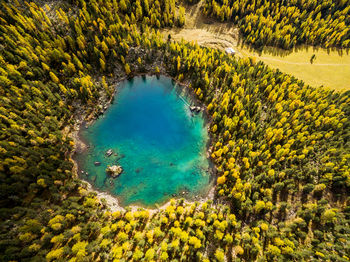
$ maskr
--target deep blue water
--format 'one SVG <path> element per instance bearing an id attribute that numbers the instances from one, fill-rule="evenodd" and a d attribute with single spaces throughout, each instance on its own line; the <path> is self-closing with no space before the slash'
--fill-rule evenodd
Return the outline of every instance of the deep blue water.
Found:
<path id="1" fill-rule="evenodd" d="M 182 198 L 182 192 L 187 191 L 185 198 L 192 198 L 196 195 L 202 195 L 208 191 L 209 183 L 209 163 L 206 157 L 206 144 L 208 140 L 208 136 L 202 113 L 192 116 L 188 107 L 183 100 L 190 103 L 186 97 L 179 98 L 179 89 L 170 78 L 163 77 L 148 76 L 144 78 L 136 77 L 130 81 L 124 81 L 118 85 L 114 102 L 108 109 L 103 116 L 87 129 L 81 130 L 81 137 L 91 146 L 88 151 L 78 156 L 79 168 L 88 172 L 87 179 L 96 187 L 101 190 L 105 190 L 117 196 L 122 205 L 137 204 L 150 207 L 168 201 L 174 194 Z M 124 171 L 120 176 L 114 179 L 109 177 L 105 172 L 106 166 L 114 164 L 122 165 Z M 116 154 L 109 157 L 105 156 L 105 152 L 111 148 Z M 94 166 L 95 161 L 101 162 L 101 166 Z"/>

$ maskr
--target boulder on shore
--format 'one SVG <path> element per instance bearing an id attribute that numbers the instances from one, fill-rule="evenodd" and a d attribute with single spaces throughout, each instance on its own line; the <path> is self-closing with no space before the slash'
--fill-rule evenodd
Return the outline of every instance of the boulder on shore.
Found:
<path id="1" fill-rule="evenodd" d="M 197 106 L 190 106 L 190 111 L 192 112 L 199 113 L 201 111 L 201 107 Z"/>
<path id="2" fill-rule="evenodd" d="M 114 166 L 108 166 L 106 170 L 106 173 L 110 175 L 111 177 L 115 178 L 119 176 L 123 171 L 123 168 L 122 167 L 117 165 L 112 165 Z"/>

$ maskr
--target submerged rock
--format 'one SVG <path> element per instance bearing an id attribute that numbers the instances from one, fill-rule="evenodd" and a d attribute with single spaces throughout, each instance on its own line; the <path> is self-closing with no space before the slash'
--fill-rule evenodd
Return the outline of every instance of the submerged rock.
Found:
<path id="1" fill-rule="evenodd" d="M 115 165 L 111 166 L 108 166 L 106 170 L 107 175 L 108 174 L 114 178 L 118 177 L 123 171 L 123 168 L 120 166 Z"/>
<path id="2" fill-rule="evenodd" d="M 100 166 L 101 164 L 101 162 L 97 161 L 95 161 L 94 164 L 96 166 Z"/>
<path id="3" fill-rule="evenodd" d="M 113 154 L 113 150 L 112 149 L 109 149 L 108 151 L 107 149 L 106 156 L 109 157 Z"/>

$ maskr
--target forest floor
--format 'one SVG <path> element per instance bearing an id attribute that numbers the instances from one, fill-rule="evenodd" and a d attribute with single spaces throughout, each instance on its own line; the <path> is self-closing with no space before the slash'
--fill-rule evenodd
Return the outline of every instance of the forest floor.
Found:
<path id="1" fill-rule="evenodd" d="M 309 46 L 303 46 L 293 50 L 287 51 L 277 48 L 268 47 L 264 48 L 263 52 L 259 52 L 244 45 L 241 42 L 238 29 L 231 23 L 221 23 L 206 17 L 200 12 L 204 1 L 202 0 L 199 3 L 191 6 L 185 6 L 186 10 L 186 22 L 184 28 L 178 28 L 164 29 L 161 31 L 166 39 L 170 33 L 172 39 L 178 41 L 182 39 L 189 41 L 196 41 L 200 45 L 224 50 L 229 47 L 233 48 L 239 57 L 254 57 L 258 60 L 262 61 L 273 68 L 277 68 L 283 72 L 294 76 L 302 80 L 307 84 L 314 86 L 323 86 L 332 88 L 336 90 L 350 90 L 350 50 L 345 50 L 317 48 Z M 313 54 L 317 57 L 311 65 L 310 59 Z"/>

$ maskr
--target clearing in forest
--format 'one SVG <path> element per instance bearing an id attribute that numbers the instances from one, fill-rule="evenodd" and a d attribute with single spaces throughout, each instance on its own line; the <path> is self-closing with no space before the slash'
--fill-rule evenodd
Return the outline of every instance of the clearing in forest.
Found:
<path id="1" fill-rule="evenodd" d="M 209 18 L 204 17 L 200 10 L 204 0 L 192 6 L 186 6 L 186 22 L 183 28 L 162 29 L 162 33 L 166 39 L 170 33 L 173 40 L 181 40 L 182 38 L 187 41 L 196 41 L 200 45 L 224 50 L 229 47 L 233 48 L 239 56 L 250 56 L 262 61 L 273 68 L 277 68 L 283 72 L 294 76 L 313 86 L 320 86 L 329 87 L 339 91 L 342 90 L 350 90 L 350 50 L 345 50 L 317 48 L 309 46 L 305 46 L 292 50 L 287 51 L 282 49 L 269 47 L 264 49 L 263 52 L 258 52 L 243 45 L 240 42 L 238 29 L 231 23 L 221 23 Z M 311 60 L 312 55 L 316 55 L 311 64 Z"/>

